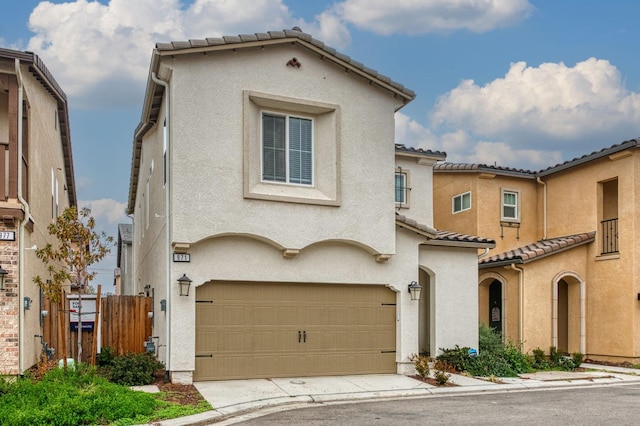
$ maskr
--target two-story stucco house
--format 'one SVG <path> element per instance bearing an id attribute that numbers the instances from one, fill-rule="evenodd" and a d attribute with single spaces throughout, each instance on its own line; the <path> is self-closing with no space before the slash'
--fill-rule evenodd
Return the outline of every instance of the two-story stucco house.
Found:
<path id="1" fill-rule="evenodd" d="M 29 52 L 0 49 L 0 145 L 2 156 L 0 164 L 0 371 L 4 374 L 20 374 L 35 364 L 42 352 L 44 342 L 44 318 L 48 313 L 43 307 L 43 298 L 39 288 L 32 282 L 35 275 L 46 275 L 45 266 L 35 257 L 35 248 L 44 246 L 51 239 L 46 228 L 65 208 L 76 203 L 76 198 L 66 96 L 38 56 Z"/>
<path id="2" fill-rule="evenodd" d="M 476 164 L 437 164 L 434 171 L 434 203 L 440 207 L 435 214 L 435 225 L 462 232 L 487 235 L 497 240 L 495 249 L 483 254 L 479 262 L 479 320 L 501 331 L 509 340 L 522 342 L 527 350 L 539 347 L 547 351 L 552 345 L 564 352 L 580 352 L 593 359 L 639 362 L 640 358 L 640 276 L 637 239 L 639 201 L 635 192 L 640 181 L 638 140 L 630 140 L 537 172 Z"/>
<path id="3" fill-rule="evenodd" d="M 408 357 L 420 351 L 435 353 L 438 348 L 459 345 L 477 346 L 477 248 L 494 246 L 491 240 L 450 233 L 438 233 L 432 226 L 432 168 L 445 154 L 394 145 L 394 113 L 415 97 L 413 92 L 295 29 L 265 33 L 158 44 L 152 55 L 141 121 L 135 132 L 128 209 L 134 215 L 133 260 L 135 293 L 150 288 L 154 298 L 154 334 L 157 338 L 158 355 L 173 382 L 189 383 L 193 380 L 405 372 L 414 370 Z M 421 300 L 412 300 L 409 286 L 422 286 Z"/>

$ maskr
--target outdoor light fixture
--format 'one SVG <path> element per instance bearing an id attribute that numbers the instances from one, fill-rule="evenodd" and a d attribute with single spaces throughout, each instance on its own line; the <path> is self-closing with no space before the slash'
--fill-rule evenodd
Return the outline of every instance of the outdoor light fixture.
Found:
<path id="1" fill-rule="evenodd" d="M 29 297 L 24 297 L 23 302 L 23 306 L 25 310 L 29 310 L 32 302 L 32 299 Z"/>
<path id="2" fill-rule="evenodd" d="M 166 312 L 166 299 L 162 299 L 161 301 L 160 299 L 160 310 Z"/>
<path id="3" fill-rule="evenodd" d="M 183 276 L 177 280 L 179 285 L 180 285 L 180 296 L 188 296 L 189 294 L 189 289 L 192 282 L 192 280 L 187 277 L 184 273 Z"/>
<path id="4" fill-rule="evenodd" d="M 421 295 L 422 288 L 416 281 L 412 281 L 408 286 L 408 290 L 411 296 L 411 300 L 419 300 Z"/>
<path id="5" fill-rule="evenodd" d="M 8 273 L 8 271 L 3 269 L 0 265 L 0 291 L 5 291 L 4 284 L 5 278 Z"/>

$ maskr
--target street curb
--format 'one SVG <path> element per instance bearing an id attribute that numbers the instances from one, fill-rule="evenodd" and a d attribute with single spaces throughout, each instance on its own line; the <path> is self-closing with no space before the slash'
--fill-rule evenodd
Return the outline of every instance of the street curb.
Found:
<path id="1" fill-rule="evenodd" d="M 621 385 L 626 384 L 640 383 L 640 375 L 605 370 L 610 375 L 575 379 L 562 379 L 542 381 L 531 379 L 521 379 L 516 383 L 505 383 L 499 384 L 490 382 L 480 385 L 454 386 L 446 387 L 420 387 L 408 389 L 385 390 L 327 394 L 319 394 L 269 398 L 222 407 L 195 415 L 157 422 L 152 425 L 170 426 L 203 425 L 221 422 L 239 416 L 280 407 L 284 409 L 297 405 L 295 408 L 309 407 L 315 404 L 334 404 L 382 400 L 405 399 L 456 396 L 490 393 L 517 392 L 537 390 Z"/>

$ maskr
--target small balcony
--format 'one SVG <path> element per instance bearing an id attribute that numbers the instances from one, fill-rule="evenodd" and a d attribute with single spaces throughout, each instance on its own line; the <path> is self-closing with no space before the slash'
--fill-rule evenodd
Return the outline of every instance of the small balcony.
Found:
<path id="1" fill-rule="evenodd" d="M 602 250 L 601 254 L 603 255 L 607 254 L 618 253 L 618 218 L 601 221 L 602 229 Z"/>

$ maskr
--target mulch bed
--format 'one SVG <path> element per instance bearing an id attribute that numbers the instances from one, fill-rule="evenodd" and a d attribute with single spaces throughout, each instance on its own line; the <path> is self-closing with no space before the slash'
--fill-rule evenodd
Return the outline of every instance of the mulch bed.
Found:
<path id="1" fill-rule="evenodd" d="M 458 386 L 452 382 L 448 382 L 442 385 L 438 383 L 436 379 L 429 377 L 424 378 L 418 375 L 412 375 L 408 377 L 418 380 L 433 386 L 440 387 L 453 387 Z"/>

